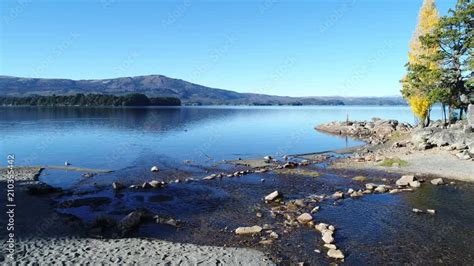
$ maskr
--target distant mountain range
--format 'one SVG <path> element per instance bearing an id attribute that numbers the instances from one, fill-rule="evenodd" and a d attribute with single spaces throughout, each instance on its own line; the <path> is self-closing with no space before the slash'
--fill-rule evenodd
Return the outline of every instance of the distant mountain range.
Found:
<path id="1" fill-rule="evenodd" d="M 146 75 L 148 76 L 125 77 L 109 79 L 85 80 L 56 79 L 26 78 L 7 76 L 0 76 L 0 96 L 7 96 L 56 95 L 70 95 L 80 93 L 88 94 L 88 93 L 117 95 L 118 96 L 133 93 L 143 93 L 150 97 L 176 97 L 180 99 L 183 104 L 188 105 L 405 105 L 405 101 L 400 97 L 395 96 L 385 97 L 298 97 L 276 96 L 263 94 L 245 93 L 240 93 L 228 90 L 212 88 L 188 82 L 183 80 L 171 78 L 161 75 Z"/>

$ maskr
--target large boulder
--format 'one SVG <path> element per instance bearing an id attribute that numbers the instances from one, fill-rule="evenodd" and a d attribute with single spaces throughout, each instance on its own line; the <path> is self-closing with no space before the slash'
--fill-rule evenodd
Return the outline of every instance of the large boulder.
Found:
<path id="1" fill-rule="evenodd" d="M 442 131 L 434 133 L 430 138 L 429 141 L 432 144 L 438 146 L 438 147 L 445 146 L 452 144 L 456 142 L 456 138 L 453 133 L 447 130 L 442 130 Z"/>
<path id="2" fill-rule="evenodd" d="M 472 104 L 471 103 L 468 107 L 467 118 L 468 125 L 470 125 L 474 127 L 474 105 Z"/>

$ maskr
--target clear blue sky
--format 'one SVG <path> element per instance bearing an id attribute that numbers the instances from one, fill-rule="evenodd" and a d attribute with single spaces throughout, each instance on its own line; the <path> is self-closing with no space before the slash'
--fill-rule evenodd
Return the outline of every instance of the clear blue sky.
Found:
<path id="1" fill-rule="evenodd" d="M 278 95 L 302 96 L 319 95 L 364 96 L 398 95 L 400 90 L 399 80 L 404 72 L 408 42 L 415 27 L 421 0 L 361 0 L 289 1 L 267 0 L 245 1 L 196 1 L 188 0 L 166 1 L 122 1 L 118 0 L 74 1 L 1 0 L 0 7 L 1 20 L 0 41 L 0 74 L 27 77 L 86 79 L 94 79 L 154 74 L 160 74 L 189 81 L 207 86 L 244 92 L 254 92 Z M 445 14 L 456 0 L 438 0 L 437 5 L 441 14 Z"/>

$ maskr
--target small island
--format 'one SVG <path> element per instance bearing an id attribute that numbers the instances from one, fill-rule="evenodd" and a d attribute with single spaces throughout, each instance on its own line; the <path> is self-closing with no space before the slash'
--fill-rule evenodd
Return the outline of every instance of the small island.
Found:
<path id="1" fill-rule="evenodd" d="M 85 106 L 89 107 L 110 106 L 118 107 L 121 106 L 180 106 L 181 102 L 180 99 L 173 97 L 148 97 L 144 94 L 138 93 L 134 93 L 121 96 L 102 94 L 85 94 L 80 93 L 73 95 L 57 95 L 45 96 L 37 95 L 22 97 L 18 97 L 0 96 L 0 106 Z"/>

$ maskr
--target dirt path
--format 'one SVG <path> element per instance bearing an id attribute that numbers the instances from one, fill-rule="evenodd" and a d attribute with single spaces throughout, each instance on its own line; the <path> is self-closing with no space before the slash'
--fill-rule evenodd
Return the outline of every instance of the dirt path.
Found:
<path id="1" fill-rule="evenodd" d="M 367 161 L 361 162 L 357 162 L 353 160 L 347 159 L 339 161 L 332 165 L 333 168 L 347 168 L 368 169 L 381 170 L 389 172 L 404 174 L 416 174 L 442 177 L 461 181 L 474 182 L 474 161 L 468 160 L 461 160 L 449 152 L 440 148 L 434 148 L 434 149 L 422 151 L 414 151 L 408 154 L 405 149 L 393 150 L 382 152 L 383 156 L 397 158 L 407 162 L 407 165 L 401 166 L 379 166 L 380 162 Z"/>

